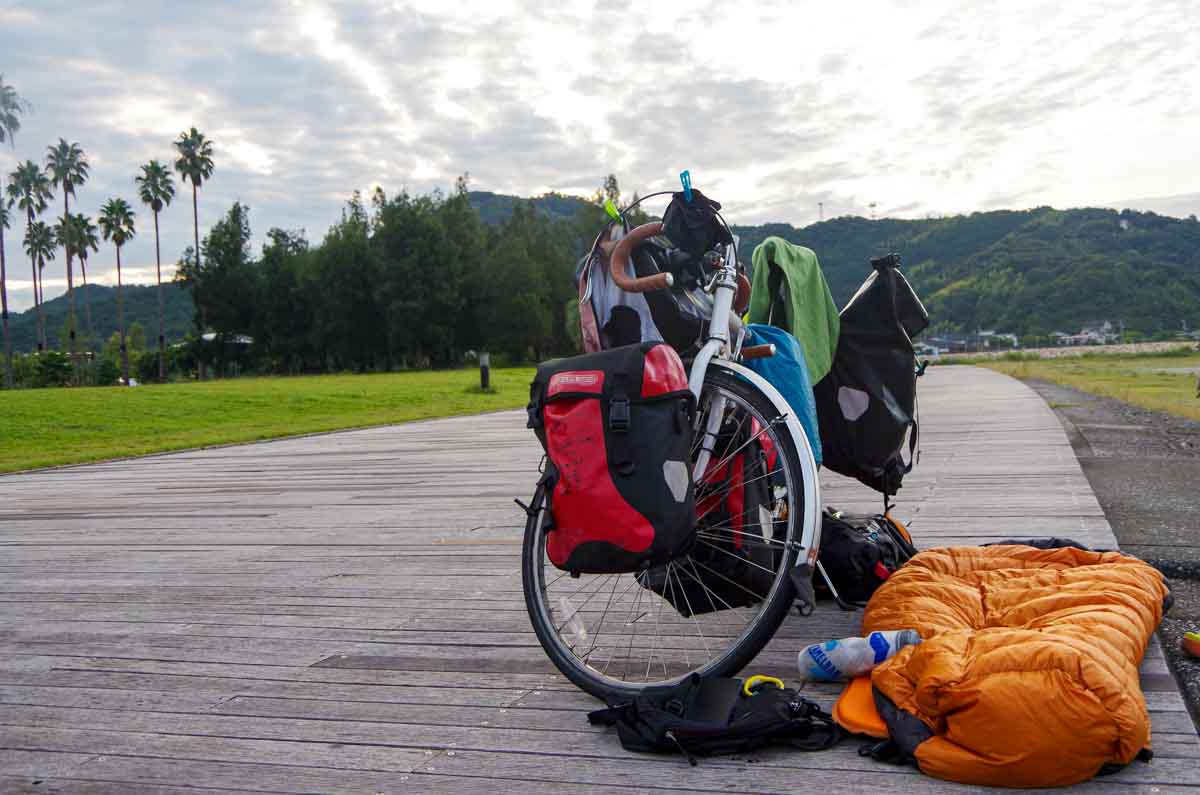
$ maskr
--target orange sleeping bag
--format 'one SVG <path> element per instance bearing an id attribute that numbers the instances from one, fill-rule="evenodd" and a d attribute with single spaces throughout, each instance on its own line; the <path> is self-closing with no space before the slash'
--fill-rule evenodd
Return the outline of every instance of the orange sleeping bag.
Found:
<path id="1" fill-rule="evenodd" d="M 865 610 L 863 631 L 916 628 L 925 641 L 904 649 L 875 669 L 871 679 L 879 715 L 896 745 L 914 757 L 923 773 L 968 784 L 1020 787 L 1068 785 L 1092 778 L 1106 765 L 1131 763 L 1150 744 L 1150 722 L 1137 671 L 1151 636 L 1161 621 L 1168 590 L 1160 572 L 1139 560 L 1116 552 L 1007 546 L 938 548 L 918 554 L 876 591 Z"/>

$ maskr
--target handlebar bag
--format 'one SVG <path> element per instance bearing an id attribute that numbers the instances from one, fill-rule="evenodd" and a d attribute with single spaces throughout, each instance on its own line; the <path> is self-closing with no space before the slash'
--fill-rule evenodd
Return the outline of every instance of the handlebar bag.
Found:
<path id="1" fill-rule="evenodd" d="M 694 490 L 689 462 L 695 404 L 680 357 L 669 345 L 652 341 L 540 364 L 531 388 L 527 427 L 533 428 L 548 458 L 542 480 L 552 524 L 547 536 L 547 553 L 554 566 L 572 573 L 628 573 L 667 562 L 686 552 L 693 542 L 696 517 Z"/>
<path id="2" fill-rule="evenodd" d="M 653 320 L 664 341 L 683 354 L 694 354 L 704 342 L 713 310 L 713 298 L 703 291 L 700 282 L 704 275 L 697 259 L 688 257 L 675 249 L 669 249 L 652 239 L 636 247 L 631 255 L 636 277 L 650 276 L 663 272 L 671 272 L 675 279 L 675 285 L 668 289 L 654 290 L 643 294 Z"/>

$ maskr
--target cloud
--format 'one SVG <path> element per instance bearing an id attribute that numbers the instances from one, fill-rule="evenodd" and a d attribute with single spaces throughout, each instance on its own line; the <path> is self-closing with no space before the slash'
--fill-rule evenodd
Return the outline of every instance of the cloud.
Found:
<path id="1" fill-rule="evenodd" d="M 12 151 L 0 152 L 0 172 L 9 173 L 16 159 L 43 159 L 46 145 L 62 136 L 82 144 L 93 168 L 73 207 L 93 215 L 110 195 L 135 200 L 133 177 L 148 158 L 173 162 L 172 139 L 193 124 L 214 140 L 216 171 L 197 197 L 201 227 L 208 228 L 236 199 L 248 205 L 258 241 L 271 226 L 305 229 L 318 240 L 352 190 L 447 188 L 465 170 L 479 189 L 528 194 L 552 189 L 589 193 L 612 171 L 629 194 L 673 187 L 682 168 L 724 204 L 731 222 L 785 221 L 800 225 L 816 220 L 820 202 L 827 215 L 876 212 L 914 216 L 1006 206 L 1093 204 L 1109 196 L 1166 196 L 1196 192 L 1200 175 L 1191 138 L 1200 123 L 1200 85 L 1193 79 L 1200 20 L 1184 3 L 1104 0 L 1095 5 L 1025 1 L 985 6 L 940 1 L 873 5 L 870 14 L 853 7 L 703 2 L 690 7 L 573 0 L 548 6 L 528 0 L 478 2 L 289 0 L 159 4 L 119 16 L 94 3 L 50 1 L 0 8 L 0 51 L 6 52 L 5 78 L 34 104 Z M 190 185 L 178 185 L 179 195 L 161 217 L 165 273 L 192 241 Z M 131 279 L 147 279 L 154 262 L 151 215 L 139 205 L 138 236 L 126 249 Z M 11 273 L 22 269 L 19 219 L 6 238 Z M 47 294 L 61 289 L 62 257 L 47 266 Z M 92 259 L 96 279 L 110 279 L 111 259 L 102 252 Z M 29 305 L 28 288 L 13 287 L 15 308 Z"/>

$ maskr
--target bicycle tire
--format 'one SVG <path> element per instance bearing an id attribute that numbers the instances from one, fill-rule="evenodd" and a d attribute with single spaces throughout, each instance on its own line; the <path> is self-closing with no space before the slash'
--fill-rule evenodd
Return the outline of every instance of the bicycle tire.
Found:
<path id="1" fill-rule="evenodd" d="M 609 700 L 635 695 L 643 689 L 681 680 L 691 672 L 664 681 L 641 683 L 623 682 L 601 675 L 565 648 L 549 616 L 549 609 L 538 603 L 543 602 L 541 539 L 545 510 L 533 511 L 527 519 L 522 548 L 522 585 L 527 611 L 539 642 L 554 665 L 574 684 L 597 698 Z M 694 671 L 704 676 L 730 676 L 743 669 L 766 646 L 780 626 L 794 601 L 795 591 L 788 575 L 799 553 L 799 543 L 791 543 L 783 550 L 782 561 L 776 572 L 776 582 L 766 600 L 761 604 L 753 621 L 724 653 Z M 806 463 L 815 471 L 815 461 L 807 454 L 808 461 L 803 462 L 789 433 L 785 430 L 772 436 L 794 477 L 789 492 L 789 537 L 798 538 L 804 512 L 803 467 Z M 769 399 L 752 384 L 731 371 L 713 367 L 706 373 L 705 386 L 725 390 L 743 400 L 768 422 L 779 420 L 780 413 Z M 533 505 L 542 505 L 543 487 L 539 486 Z"/>

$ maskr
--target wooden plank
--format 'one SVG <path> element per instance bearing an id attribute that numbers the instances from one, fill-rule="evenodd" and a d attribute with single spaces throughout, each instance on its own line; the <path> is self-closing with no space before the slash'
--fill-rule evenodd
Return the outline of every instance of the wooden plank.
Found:
<path id="1" fill-rule="evenodd" d="M 523 516 L 510 497 L 528 495 L 540 450 L 516 413 L 429 422 L 0 478 L 0 763 L 2 791 L 137 793 L 178 790 L 487 792 L 519 781 L 523 793 L 654 788 L 676 791 L 794 791 L 815 784 L 833 793 L 878 790 L 948 791 L 952 785 L 862 759 L 853 741 L 824 754 L 770 753 L 688 767 L 677 762 L 623 752 L 610 733 L 587 725 L 583 714 L 596 705 L 555 672 L 530 632 L 521 594 L 519 559 Z M 931 372 L 923 383 L 924 459 L 906 481 L 898 510 L 924 547 L 1054 534 L 1111 547 L 1116 542 L 1052 411 L 1029 389 L 988 371 L 954 368 Z M 1200 745 L 1156 641 L 1142 668 L 1157 760 L 1078 788 L 1082 791 L 1171 791 L 1200 786 L 1194 764 Z M 808 621 L 790 617 L 753 669 L 791 678 L 802 644 L 856 632 L 860 616 L 823 607 Z M 826 471 L 821 477 L 825 502 L 849 510 L 878 511 L 878 495 Z M 699 648 L 684 622 L 674 622 L 668 645 L 679 652 Z M 813 685 L 805 693 L 828 705 L 839 688 Z"/>

